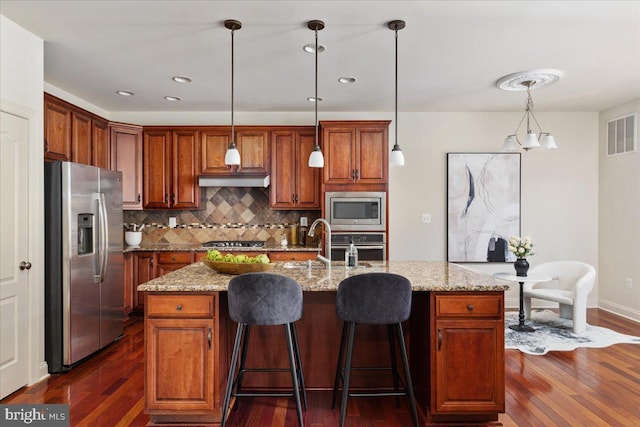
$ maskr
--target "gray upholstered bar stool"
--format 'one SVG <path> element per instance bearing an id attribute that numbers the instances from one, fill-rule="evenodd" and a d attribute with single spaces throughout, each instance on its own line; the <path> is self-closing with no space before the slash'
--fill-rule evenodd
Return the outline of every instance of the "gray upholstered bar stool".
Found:
<path id="1" fill-rule="evenodd" d="M 390 273 L 365 273 L 346 278 L 339 284 L 336 299 L 336 309 L 338 317 L 344 321 L 333 392 L 333 407 L 335 407 L 338 387 L 341 379 L 343 384 L 340 420 L 340 427 L 344 426 L 348 397 L 379 396 L 391 396 L 408 395 L 414 424 L 418 427 L 418 419 L 403 331 L 401 323 L 409 318 L 411 307 L 411 284 L 405 277 Z M 391 356 L 391 367 L 352 367 L 352 358 L 356 324 L 388 325 Z M 382 369 L 391 371 L 394 382 L 394 391 L 387 391 L 353 393 L 349 392 L 349 383 L 352 370 Z M 395 348 L 393 343 L 396 336 L 400 346 L 405 376 L 403 390 L 398 387 L 399 376 L 395 360 Z M 342 365 L 346 340 L 346 361 Z"/>
<path id="2" fill-rule="evenodd" d="M 269 273 L 248 273 L 234 277 L 228 284 L 228 305 L 230 318 L 238 324 L 223 406 L 221 427 L 225 426 L 231 397 L 280 396 L 291 396 L 295 398 L 298 419 L 300 427 L 304 426 L 300 393 L 302 393 L 306 409 L 306 394 L 295 322 L 302 317 L 303 297 L 301 286 L 294 280 L 281 275 Z M 251 325 L 283 325 L 286 335 L 290 368 L 244 368 Z M 266 372 L 291 371 L 293 393 L 269 392 L 242 392 L 242 376 L 248 372 Z M 242 349 L 240 368 L 236 372 L 241 345 Z"/>

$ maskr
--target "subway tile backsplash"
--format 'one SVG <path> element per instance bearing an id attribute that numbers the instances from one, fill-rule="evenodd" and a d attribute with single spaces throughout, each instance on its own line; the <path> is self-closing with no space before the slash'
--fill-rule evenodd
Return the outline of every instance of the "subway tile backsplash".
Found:
<path id="1" fill-rule="evenodd" d="M 307 216 L 310 223 L 320 216 L 320 211 L 292 211 L 272 210 L 269 206 L 269 188 L 219 187 L 207 187 L 200 190 L 206 193 L 203 200 L 204 210 L 159 210 L 125 211 L 123 220 L 126 230 L 132 230 L 134 225 L 145 225 L 143 232 L 143 243 L 200 243 L 212 240 L 260 240 L 270 244 L 278 244 L 283 234 L 288 234 L 290 225 L 299 223 L 300 216 Z M 177 227 L 169 228 L 169 217 L 176 217 Z"/>

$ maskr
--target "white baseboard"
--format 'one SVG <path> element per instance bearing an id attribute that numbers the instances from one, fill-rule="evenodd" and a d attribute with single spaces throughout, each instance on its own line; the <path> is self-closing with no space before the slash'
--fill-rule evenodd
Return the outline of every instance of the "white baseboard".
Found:
<path id="1" fill-rule="evenodd" d="M 601 299 L 599 301 L 599 308 L 612 313 L 636 322 L 640 323 L 640 311 L 605 300 Z"/>

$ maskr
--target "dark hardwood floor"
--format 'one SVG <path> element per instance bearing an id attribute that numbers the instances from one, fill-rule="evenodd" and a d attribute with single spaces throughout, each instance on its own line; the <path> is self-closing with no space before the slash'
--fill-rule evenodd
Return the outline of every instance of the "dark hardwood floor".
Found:
<path id="1" fill-rule="evenodd" d="M 506 413 L 500 415 L 500 421 L 506 426 L 640 426 L 640 346 L 633 344 L 619 344 L 601 349 L 580 349 L 570 352 L 552 352 L 542 356 L 527 355 L 515 350 L 506 350 Z M 33 386 L 24 388 L 3 399 L 0 403 L 67 403 L 71 405 L 71 426 L 144 426 L 149 418 L 144 414 L 143 355 L 143 321 L 133 321 L 127 327 L 123 338 L 66 374 L 55 375 Z M 239 408 L 230 417 L 229 427 L 297 426 L 294 403 L 289 399 L 254 398 L 241 400 Z M 412 425 L 405 399 L 397 409 L 394 399 L 354 398 L 349 401 L 347 425 L 351 427 L 403 427 Z M 305 424 L 310 427 L 337 426 L 339 411 L 331 411 L 331 392 L 309 392 L 309 409 L 305 415 Z M 588 309 L 588 324 L 605 326 L 619 332 L 640 336 L 639 324 L 598 309 Z"/>

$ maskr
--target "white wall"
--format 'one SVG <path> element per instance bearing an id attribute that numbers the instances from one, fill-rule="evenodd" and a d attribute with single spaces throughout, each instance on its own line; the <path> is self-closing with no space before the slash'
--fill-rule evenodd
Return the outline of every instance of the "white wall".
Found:
<path id="1" fill-rule="evenodd" d="M 29 206 L 29 230 L 24 230 L 29 239 L 29 260 L 33 266 L 29 273 L 29 300 L 30 312 L 29 337 L 25 337 L 29 342 L 29 383 L 33 384 L 48 374 L 44 357 L 44 258 L 42 240 L 44 234 L 43 223 L 43 88 L 44 53 L 43 41 L 0 14 L 0 98 L 3 110 L 22 116 L 29 120 Z"/>
<path id="2" fill-rule="evenodd" d="M 495 152 L 499 150 L 507 134 L 511 133 L 521 118 L 521 113 L 404 113 L 399 118 L 399 141 L 408 161 L 404 168 L 390 168 L 390 258 L 398 260 L 446 260 L 446 152 Z M 532 151 L 522 154 L 521 213 L 521 234 L 533 236 L 536 255 L 528 259 L 531 265 L 552 260 L 573 259 L 590 263 L 597 268 L 598 256 L 598 113 L 566 113 L 536 113 L 540 124 L 553 133 L 559 146 L 555 151 Z M 510 264 L 466 264 L 472 268 L 490 273 L 514 269 Z M 518 294 L 514 288 L 505 295 L 507 307 L 518 307 Z M 421 213 L 431 213 L 433 222 L 425 225 L 421 222 Z M 589 298 L 589 306 L 597 306 L 597 286 Z"/>
<path id="3" fill-rule="evenodd" d="M 640 116 L 640 98 L 629 103 L 601 112 L 600 119 L 599 152 L 598 152 L 600 175 L 599 225 L 600 229 L 599 278 L 600 287 L 599 304 L 602 308 L 624 315 L 640 322 L 640 156 L 638 144 L 636 140 L 636 152 L 606 158 L 607 128 L 607 121 L 636 112 Z M 626 288 L 626 278 L 632 278 L 632 289 Z"/>

